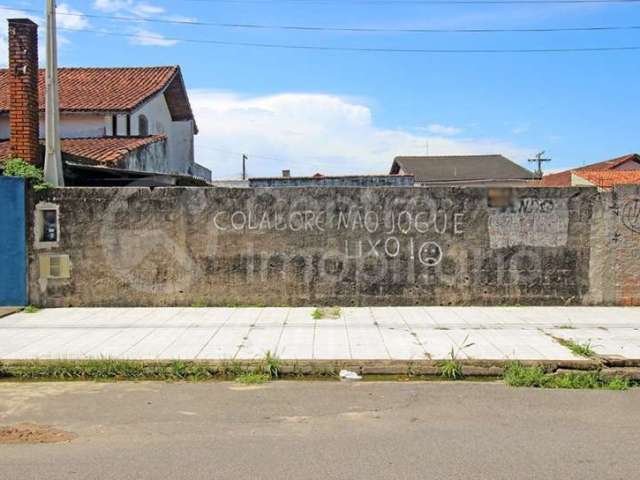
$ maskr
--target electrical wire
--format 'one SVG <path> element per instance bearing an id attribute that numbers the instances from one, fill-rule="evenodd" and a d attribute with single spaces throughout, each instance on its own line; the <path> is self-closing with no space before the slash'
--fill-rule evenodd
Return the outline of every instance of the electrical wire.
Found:
<path id="1" fill-rule="evenodd" d="M 640 51 L 640 45 L 600 47 L 539 48 L 510 49 L 432 49 L 410 48 L 362 47 L 349 47 L 289 44 L 250 42 L 244 42 L 217 40 L 170 37 L 159 35 L 151 35 L 143 33 L 127 33 L 106 31 L 102 30 L 59 28 L 59 30 L 74 32 L 143 39 L 167 42 L 203 44 L 222 46 L 253 47 L 257 48 L 322 51 L 338 51 L 351 52 L 425 54 L 482 54 L 515 53 L 555 53 L 588 52 Z"/>
<path id="2" fill-rule="evenodd" d="M 215 22 L 191 20 L 175 20 L 144 17 L 137 17 L 114 15 L 105 15 L 63 12 L 57 12 L 57 15 L 94 19 L 103 19 L 137 23 L 151 23 L 209 27 L 243 29 L 300 31 L 323 32 L 377 33 L 509 33 L 537 33 L 560 32 L 583 32 L 640 30 L 640 25 L 620 26 L 565 27 L 494 28 L 391 28 L 369 27 L 341 27 L 263 24 L 247 23 Z M 20 9 L 26 12 L 34 13 L 39 12 L 35 9 Z M 14 10 L 8 7 L 0 6 L 0 10 Z"/>

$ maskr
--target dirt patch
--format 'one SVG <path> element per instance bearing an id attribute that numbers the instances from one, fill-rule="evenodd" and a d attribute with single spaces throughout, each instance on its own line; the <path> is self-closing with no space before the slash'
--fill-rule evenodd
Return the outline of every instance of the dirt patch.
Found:
<path id="1" fill-rule="evenodd" d="M 25 444 L 52 443 L 69 442 L 77 437 L 75 434 L 44 425 L 28 424 L 16 424 L 18 425 L 0 426 L 0 444 Z"/>

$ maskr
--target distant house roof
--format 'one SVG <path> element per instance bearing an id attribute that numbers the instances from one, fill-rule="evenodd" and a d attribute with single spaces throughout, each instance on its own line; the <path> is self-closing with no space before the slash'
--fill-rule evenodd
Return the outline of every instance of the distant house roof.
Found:
<path id="1" fill-rule="evenodd" d="M 459 155 L 457 156 L 400 156 L 395 158 L 390 173 L 395 174 L 402 173 L 414 175 L 416 182 L 429 183 L 447 183 L 518 180 L 530 180 L 535 177 L 533 173 L 501 155 Z"/>
<path id="2" fill-rule="evenodd" d="M 616 170 L 604 171 L 586 170 L 573 173 L 577 175 L 595 186 L 602 188 L 611 188 L 616 185 L 635 184 L 640 184 L 640 170 L 616 171 Z"/>
<path id="3" fill-rule="evenodd" d="M 160 92 L 164 92 L 173 119 L 177 121 L 194 119 L 179 66 L 166 66 L 162 67 L 100 68 L 59 68 L 59 85 L 60 109 L 62 113 L 77 112 L 125 113 L 133 111 Z M 6 113 L 10 110 L 9 91 L 9 77 L 7 69 L 0 69 L 0 113 Z M 45 100 L 45 87 L 44 70 L 39 71 L 39 100 L 40 110 L 44 110 Z"/>
<path id="4" fill-rule="evenodd" d="M 61 139 L 61 147 L 63 154 L 67 157 L 72 157 L 81 163 L 92 165 L 110 167 L 116 167 L 132 152 L 145 146 L 166 140 L 166 136 L 162 135 L 154 135 L 156 136 L 138 137 L 112 137 L 90 138 Z M 9 141 L 2 141 L 0 144 L 0 162 L 6 160 L 10 157 L 9 145 Z"/>
<path id="5" fill-rule="evenodd" d="M 593 179 L 597 182 L 603 183 L 602 188 L 607 188 L 619 183 L 638 183 L 634 175 L 626 173 L 632 173 L 640 171 L 640 155 L 636 154 L 629 154 L 623 156 L 573 169 L 544 176 L 537 184 L 541 186 L 552 187 L 558 187 L 571 186 L 573 183 L 573 175 L 577 175 L 592 183 L 600 185 L 590 180 Z M 592 175 L 593 172 L 600 172 L 600 175 Z M 603 184 L 609 184 L 615 182 L 607 186 Z"/>
<path id="6" fill-rule="evenodd" d="M 257 177 L 249 179 L 249 186 L 258 188 L 263 187 L 303 187 L 307 186 L 312 187 L 409 187 L 414 186 L 414 177 L 410 175 L 325 175 L 317 173 L 312 176 L 288 177 Z"/>

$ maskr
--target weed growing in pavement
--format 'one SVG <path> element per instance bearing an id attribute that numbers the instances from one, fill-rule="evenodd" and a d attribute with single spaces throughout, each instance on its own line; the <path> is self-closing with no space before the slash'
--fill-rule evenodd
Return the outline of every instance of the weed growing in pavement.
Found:
<path id="1" fill-rule="evenodd" d="M 30 305 L 25 307 L 21 310 L 25 313 L 30 313 L 28 314 L 36 313 L 40 311 L 40 308 L 36 306 L 32 305 Z"/>
<path id="2" fill-rule="evenodd" d="M 596 357 L 596 352 L 593 350 L 591 342 L 581 343 L 576 342 L 572 340 L 562 339 L 557 339 L 558 342 L 563 346 L 567 348 L 576 355 L 588 358 Z"/>
<path id="3" fill-rule="evenodd" d="M 312 313 L 312 318 L 317 320 L 324 319 L 336 319 L 340 318 L 341 312 L 341 307 L 320 307 L 315 309 Z"/>
<path id="4" fill-rule="evenodd" d="M 263 364 L 262 368 L 263 372 L 273 379 L 277 379 L 279 376 L 281 365 L 280 359 L 276 356 L 270 351 L 267 351 L 263 360 Z"/>
<path id="5" fill-rule="evenodd" d="M 505 383 L 511 386 L 524 387 L 543 387 L 546 380 L 546 374 L 543 368 L 539 366 L 525 366 L 519 362 L 514 362 L 507 365 L 504 370 L 504 379 Z"/>
<path id="6" fill-rule="evenodd" d="M 458 380 L 464 377 L 462 364 L 458 358 L 459 353 L 463 350 L 473 345 L 473 343 L 467 343 L 468 339 L 467 335 L 457 350 L 452 346 L 449 354 L 449 358 L 439 363 L 439 365 L 442 376 L 452 380 Z"/>
<path id="7" fill-rule="evenodd" d="M 562 389 L 594 389 L 627 390 L 638 383 L 622 377 L 614 377 L 610 378 L 603 376 L 600 371 L 556 373 L 546 373 L 542 367 L 538 366 L 526 366 L 517 361 L 506 365 L 504 372 L 504 380 L 507 385 L 518 387 L 551 388 Z"/>

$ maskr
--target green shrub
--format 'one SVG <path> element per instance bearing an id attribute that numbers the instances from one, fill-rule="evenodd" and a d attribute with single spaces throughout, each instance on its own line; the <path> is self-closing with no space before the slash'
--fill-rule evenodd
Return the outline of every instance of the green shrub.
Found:
<path id="1" fill-rule="evenodd" d="M 30 184 L 36 191 L 48 189 L 50 185 L 44 181 L 44 174 L 42 169 L 19 158 L 14 158 L 6 161 L 4 164 L 4 176 L 21 177 L 29 181 Z"/>

